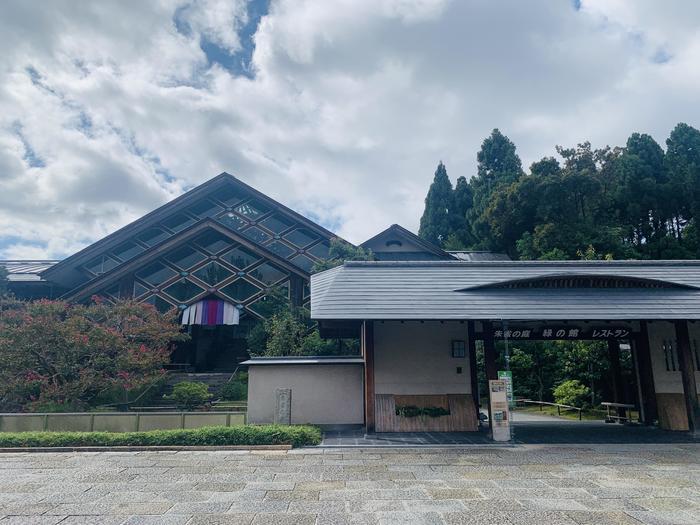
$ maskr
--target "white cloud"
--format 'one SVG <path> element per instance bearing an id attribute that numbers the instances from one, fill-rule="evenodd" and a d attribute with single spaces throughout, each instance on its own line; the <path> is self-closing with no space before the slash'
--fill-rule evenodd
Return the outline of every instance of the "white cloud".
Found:
<path id="1" fill-rule="evenodd" d="M 578 12 L 569 2 L 402 0 L 274 1 L 256 32 L 251 79 L 212 63 L 199 46 L 205 40 L 233 54 L 247 51 L 240 30 L 250 21 L 245 2 L 187 1 L 74 3 L 68 0 L 41 5 L 16 0 L 2 3 L 0 11 L 0 257 L 65 256 L 222 171 L 228 171 L 301 212 L 316 216 L 351 241 L 361 241 L 394 221 L 416 230 L 427 188 L 438 160 L 445 160 L 451 177 L 474 175 L 476 153 L 484 137 L 497 126 L 515 141 L 525 164 L 554 153 L 554 145 L 590 140 L 596 145 L 622 144 L 632 131 L 652 133 L 661 144 L 678 120 L 699 126 L 700 34 L 695 23 L 698 7 L 689 2 L 627 2 L 584 0 Z"/>

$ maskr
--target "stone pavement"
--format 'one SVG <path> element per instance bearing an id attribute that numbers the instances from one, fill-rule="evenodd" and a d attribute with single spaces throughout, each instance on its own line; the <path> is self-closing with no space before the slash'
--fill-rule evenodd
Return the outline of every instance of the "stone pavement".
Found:
<path id="1" fill-rule="evenodd" d="M 282 452 L 269 451 L 171 452 L 27 453 L 0 454 L 0 525 L 27 524 L 281 524 L 517 524 L 700 524 L 700 444 L 668 444 L 664 445 L 534 445 L 510 447 L 479 446 L 458 448 L 348 449 L 311 448 Z"/>

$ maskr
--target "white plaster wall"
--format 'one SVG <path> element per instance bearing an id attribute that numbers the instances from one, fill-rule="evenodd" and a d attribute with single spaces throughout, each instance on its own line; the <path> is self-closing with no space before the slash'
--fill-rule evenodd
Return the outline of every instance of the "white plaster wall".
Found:
<path id="1" fill-rule="evenodd" d="M 458 322 L 409 322 L 387 321 L 374 323 L 375 394 L 470 394 L 471 388 L 468 350 L 465 358 L 452 358 L 451 340 L 460 340 L 467 341 L 467 324 Z M 462 366 L 462 373 L 457 375 L 456 368 Z"/>
<path id="2" fill-rule="evenodd" d="M 364 424 L 363 387 L 363 364 L 331 364 L 289 365 L 250 365 L 249 370 L 248 401 L 248 422 L 255 424 L 273 423 L 276 403 L 275 391 L 278 387 L 291 389 L 292 424 L 309 423 L 323 425 Z"/>
<path id="3" fill-rule="evenodd" d="M 668 393 L 683 394 L 682 378 L 680 370 L 674 371 L 667 371 L 663 348 L 664 340 L 672 341 L 675 354 L 676 365 L 678 368 L 677 347 L 674 324 L 665 321 L 648 322 L 649 341 L 655 388 L 656 393 Z M 695 345 L 700 346 L 700 325 L 696 323 L 689 323 L 689 330 L 692 356 L 694 360 Z M 700 395 L 700 372 L 696 371 L 696 381 Z"/>

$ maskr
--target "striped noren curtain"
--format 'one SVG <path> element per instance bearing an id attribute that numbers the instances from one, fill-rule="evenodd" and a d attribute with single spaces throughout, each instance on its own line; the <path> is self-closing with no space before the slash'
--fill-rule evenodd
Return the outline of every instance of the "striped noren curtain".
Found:
<path id="1" fill-rule="evenodd" d="M 240 317 L 239 309 L 232 304 L 219 299 L 205 299 L 191 305 L 184 309 L 182 313 L 181 325 L 205 325 L 209 326 L 220 325 L 238 325 Z"/>

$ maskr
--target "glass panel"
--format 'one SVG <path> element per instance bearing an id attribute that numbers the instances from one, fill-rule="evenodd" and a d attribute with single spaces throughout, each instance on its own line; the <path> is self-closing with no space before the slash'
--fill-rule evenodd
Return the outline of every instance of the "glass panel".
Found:
<path id="1" fill-rule="evenodd" d="M 149 289 L 137 281 L 135 281 L 134 283 L 133 294 L 134 299 L 143 295 L 149 291 Z"/>
<path id="2" fill-rule="evenodd" d="M 284 238 L 288 240 L 297 246 L 303 248 L 318 239 L 318 237 L 308 230 L 304 229 L 297 229 L 285 235 Z"/>
<path id="3" fill-rule="evenodd" d="M 279 215 L 273 215 L 266 218 L 259 223 L 274 233 L 280 233 L 290 228 L 294 223 L 291 221 Z"/>
<path id="4" fill-rule="evenodd" d="M 179 232 L 195 222 L 195 220 L 183 214 L 177 214 L 163 221 L 162 220 L 162 224 L 169 229 L 175 232 Z"/>
<path id="5" fill-rule="evenodd" d="M 235 207 L 234 210 L 241 215 L 251 219 L 254 219 L 268 212 L 270 210 L 266 206 L 259 202 L 254 200 L 241 204 Z"/>
<path id="6" fill-rule="evenodd" d="M 229 213 L 217 219 L 217 220 L 226 226 L 234 230 L 240 230 L 248 226 L 248 222 L 244 220 L 232 213 Z"/>
<path id="7" fill-rule="evenodd" d="M 237 301 L 244 301 L 256 293 L 260 291 L 260 289 L 244 279 L 239 279 L 220 290 L 223 293 L 229 297 Z"/>
<path id="8" fill-rule="evenodd" d="M 176 271 L 167 267 L 159 262 L 155 262 L 138 271 L 135 275 L 149 284 L 153 286 L 157 286 L 177 275 Z"/>
<path id="9" fill-rule="evenodd" d="M 140 302 L 153 305 L 158 310 L 163 313 L 164 313 L 173 308 L 175 306 L 170 303 L 159 296 L 153 295 Z"/>
<path id="10" fill-rule="evenodd" d="M 220 252 L 232 244 L 228 238 L 218 232 L 209 230 L 195 239 L 195 243 L 211 254 L 215 254 Z"/>
<path id="11" fill-rule="evenodd" d="M 285 258 L 297 251 L 295 250 L 284 243 L 279 241 L 275 241 L 265 247 L 277 255 L 281 256 L 281 257 Z"/>
<path id="12" fill-rule="evenodd" d="M 322 242 L 306 250 L 313 255 L 321 259 L 327 258 L 329 254 L 330 244 Z"/>
<path id="13" fill-rule="evenodd" d="M 211 262 L 192 274 L 209 285 L 214 286 L 233 274 L 231 272 L 216 262 Z"/>
<path id="14" fill-rule="evenodd" d="M 269 286 L 279 281 L 283 278 L 287 276 L 287 273 L 269 263 L 264 263 L 253 270 L 249 272 L 250 275 L 260 281 Z"/>
<path id="15" fill-rule="evenodd" d="M 86 264 L 85 267 L 87 270 L 96 275 L 99 275 L 108 271 L 119 265 L 118 264 L 117 261 L 109 257 L 103 255 L 94 259 Z"/>
<path id="16" fill-rule="evenodd" d="M 243 231 L 242 235 L 256 242 L 261 243 L 271 239 L 270 235 L 264 232 L 260 229 L 256 227 L 252 227 Z"/>
<path id="17" fill-rule="evenodd" d="M 127 261 L 140 253 L 144 251 L 144 248 L 132 242 L 127 242 L 118 246 L 114 249 L 112 253 L 116 256 L 123 261 Z"/>
<path id="18" fill-rule="evenodd" d="M 171 285 L 163 290 L 166 293 L 175 299 L 180 302 L 186 302 L 194 298 L 195 296 L 204 291 L 202 288 L 188 280 L 183 279 Z"/>
<path id="19" fill-rule="evenodd" d="M 261 259 L 261 258 L 249 250 L 241 246 L 238 246 L 220 257 L 221 259 L 240 269 L 244 269 Z"/>
<path id="20" fill-rule="evenodd" d="M 233 187 L 234 186 L 227 186 L 216 192 L 215 198 L 223 203 L 227 206 L 231 207 L 243 200 L 247 196 L 243 191 Z"/>
<path id="21" fill-rule="evenodd" d="M 108 300 L 113 299 L 119 299 L 120 295 L 120 287 L 118 283 L 108 288 L 106 288 L 94 294 L 95 295 L 104 298 Z"/>
<path id="22" fill-rule="evenodd" d="M 308 272 L 310 272 L 315 262 L 304 255 L 300 254 L 292 258 L 291 260 L 294 264 Z"/>
<path id="23" fill-rule="evenodd" d="M 149 246 L 153 246 L 157 244 L 171 235 L 160 228 L 150 228 L 145 231 L 135 238 L 140 241 Z"/>
<path id="24" fill-rule="evenodd" d="M 264 296 L 246 307 L 264 318 L 269 318 L 271 315 L 280 310 L 281 305 L 279 301 L 271 300 L 271 296 Z M 286 282 L 278 286 L 288 298 L 289 294 L 289 282 Z"/>
<path id="25" fill-rule="evenodd" d="M 204 198 L 203 200 L 196 203 L 189 208 L 188 211 L 197 216 L 201 218 L 210 217 L 220 213 L 223 209 L 222 207 Z"/>
<path id="26" fill-rule="evenodd" d="M 308 281 L 305 281 L 303 285 L 303 299 L 305 299 L 309 297 L 311 292 L 310 291 L 310 285 Z"/>
<path id="27" fill-rule="evenodd" d="M 200 252 L 190 247 L 184 246 L 169 253 L 163 258 L 184 270 L 186 270 L 198 263 L 204 260 L 206 256 Z"/>

